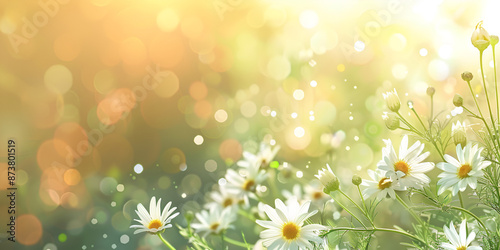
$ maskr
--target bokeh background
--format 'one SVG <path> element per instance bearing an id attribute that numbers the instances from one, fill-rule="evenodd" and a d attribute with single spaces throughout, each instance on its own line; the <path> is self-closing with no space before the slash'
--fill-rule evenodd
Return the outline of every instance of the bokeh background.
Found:
<path id="1" fill-rule="evenodd" d="M 0 191 L 0 225 L 7 224 L 7 168 L 6 157 L 7 139 L 12 138 L 17 141 L 17 244 L 7 243 L 5 229 L 0 232 L 0 249 L 163 249 L 160 241 L 145 234 L 135 235 L 129 227 L 136 216 L 134 210 L 139 202 L 146 204 L 153 195 L 174 203 L 181 211 L 199 208 L 205 199 L 204 194 L 220 181 L 226 170 L 242 157 L 242 151 L 256 152 L 261 141 L 282 146 L 275 160 L 291 167 L 294 178 L 309 180 L 326 163 L 332 164 L 344 183 L 348 183 L 355 172 L 366 178 L 366 169 L 374 168 L 381 155 L 382 139 L 401 136 L 387 130 L 381 117 L 385 108 L 382 93 L 397 88 L 403 103 L 411 99 L 422 116 L 429 116 L 429 99 L 424 92 L 430 85 L 436 88 L 435 108 L 446 116 L 453 108 L 451 100 L 455 93 L 467 93 L 459 74 L 465 70 L 478 72 L 477 50 L 470 44 L 470 36 L 477 22 L 484 19 L 484 27 L 492 34 L 500 34 L 499 6 L 496 1 L 405 1 L 401 0 L 377 1 L 185 0 L 43 0 L 38 1 L 0 1 L 0 8 Z M 187 241 L 171 228 L 164 236 L 178 248 L 185 248 Z M 287 188 L 286 176 L 278 175 L 280 182 Z M 487 66 L 492 67 L 491 55 L 485 55 Z M 180 216 L 173 221 L 182 225 L 186 221 Z M 257 236 L 249 236 L 249 241 L 255 242 Z"/>

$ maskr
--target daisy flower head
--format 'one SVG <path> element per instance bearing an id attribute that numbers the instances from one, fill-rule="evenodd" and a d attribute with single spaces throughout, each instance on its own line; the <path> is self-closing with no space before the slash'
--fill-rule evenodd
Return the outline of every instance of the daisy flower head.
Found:
<path id="1" fill-rule="evenodd" d="M 203 210 L 195 215 L 199 223 L 192 223 L 191 226 L 199 235 L 200 233 L 202 237 L 206 237 L 210 234 L 218 234 L 227 229 L 231 226 L 231 223 L 235 221 L 236 217 L 236 211 L 233 207 L 229 207 L 223 208 L 219 206 L 211 207 L 209 211 Z"/>
<path id="2" fill-rule="evenodd" d="M 476 246 L 469 246 L 472 241 L 473 241 L 475 237 L 475 233 L 471 232 L 467 237 L 466 228 L 466 219 L 460 225 L 459 233 L 458 234 L 452 222 L 450 222 L 450 226 L 449 228 L 445 225 L 443 228 L 445 235 L 450 243 L 444 243 L 446 242 L 441 243 L 441 247 L 442 247 L 446 250 L 482 250 L 482 247 Z"/>
<path id="3" fill-rule="evenodd" d="M 459 143 L 456 147 L 457 156 L 458 160 L 447 154 L 444 157 L 447 162 L 438 163 L 437 167 L 445 171 L 437 176 L 441 178 L 438 182 L 439 187 L 438 194 L 442 194 L 445 190 L 450 189 L 452 190 L 452 195 L 455 196 L 460 191 L 464 191 L 469 185 L 472 189 L 476 189 L 477 185 L 477 179 L 483 176 L 483 169 L 489 166 L 492 162 L 484 160 L 485 159 L 481 155 L 483 148 L 479 148 L 477 144 L 472 147 L 472 143 L 468 143 L 463 150 Z"/>
<path id="4" fill-rule="evenodd" d="M 321 183 L 317 180 L 312 180 L 310 183 L 304 186 L 305 195 L 305 199 L 307 200 L 311 200 L 313 207 L 322 208 L 323 208 L 326 202 L 333 201 L 331 197 L 325 193 L 323 192 Z"/>
<path id="5" fill-rule="evenodd" d="M 246 205 L 248 202 L 248 197 L 255 197 L 255 193 L 259 185 L 266 180 L 268 176 L 264 170 L 260 170 L 259 166 L 251 166 L 246 169 L 241 169 L 242 174 L 232 169 L 228 169 L 226 173 L 225 178 L 227 181 L 226 187 L 228 192 L 234 193 L 239 198 L 244 200 Z"/>
<path id="6" fill-rule="evenodd" d="M 386 145 L 382 150 L 382 160 L 377 165 L 378 168 L 382 170 L 387 171 L 386 176 L 391 178 L 393 182 L 398 182 L 398 190 L 405 190 L 409 187 L 411 187 L 419 189 L 430 183 L 430 178 L 425 173 L 433 169 L 434 167 L 434 163 L 428 162 L 421 162 L 429 156 L 429 152 L 422 153 L 424 146 L 420 141 L 416 141 L 412 146 L 408 148 L 408 137 L 406 134 L 401 141 L 399 152 L 399 156 L 397 156 L 394 148 L 390 139 L 384 141 Z"/>
<path id="7" fill-rule="evenodd" d="M 269 167 L 269 165 L 276 155 L 280 149 L 280 145 L 273 147 L 269 144 L 262 142 L 261 142 L 259 151 L 257 154 L 253 154 L 247 151 L 243 151 L 243 157 L 244 159 L 237 162 L 237 165 L 244 168 L 247 168 L 251 166 L 257 166 L 262 169 L 265 169 Z"/>
<path id="8" fill-rule="evenodd" d="M 245 204 L 243 205 L 245 206 L 249 205 L 244 203 L 244 200 L 240 199 L 236 194 L 228 191 L 225 185 L 221 185 L 223 186 L 219 186 L 219 191 L 216 191 L 210 192 L 209 196 L 211 201 L 205 204 L 205 208 L 209 209 L 214 206 L 221 206 L 224 208 L 228 207 L 237 206 L 241 204 Z"/>
<path id="9" fill-rule="evenodd" d="M 315 175 L 323 185 L 324 187 L 324 192 L 328 194 L 333 191 L 335 191 L 339 189 L 340 184 L 338 179 L 328 164 L 325 165 L 327 165 L 327 169 L 323 168 L 319 170 L 317 175 Z"/>
<path id="10" fill-rule="evenodd" d="M 394 183 L 389 177 L 386 177 L 386 171 L 378 169 L 376 171 L 368 170 L 368 174 L 372 180 L 363 180 L 361 185 L 366 187 L 362 192 L 364 199 L 368 199 L 370 196 L 375 195 L 380 200 L 386 198 L 388 194 L 392 199 L 396 199 L 395 188 L 397 188 L 398 183 Z M 397 174 L 402 175 L 399 171 Z"/>
<path id="11" fill-rule="evenodd" d="M 143 232 L 147 232 L 155 234 L 159 233 L 165 229 L 173 226 L 169 224 L 172 219 L 179 215 L 179 212 L 171 214 L 178 208 L 174 207 L 170 209 L 172 202 L 170 202 L 166 205 L 160 214 L 161 204 L 161 197 L 156 204 L 156 198 L 152 197 L 150 204 L 150 209 L 149 213 L 141 203 L 138 204 L 136 212 L 140 219 L 141 220 L 135 219 L 134 220 L 142 224 L 140 225 L 133 225 L 129 227 L 138 229 L 133 233 L 136 234 Z"/>
<path id="12" fill-rule="evenodd" d="M 311 249 L 314 247 L 310 242 L 310 240 L 319 244 L 324 241 L 318 235 L 319 231 L 328 229 L 325 226 L 317 224 L 304 225 L 305 220 L 314 215 L 317 211 L 308 212 L 310 204 L 309 201 L 301 205 L 296 201 L 286 205 L 279 199 L 275 199 L 275 209 L 266 204 L 264 207 L 264 211 L 271 220 L 271 221 L 256 220 L 256 223 L 265 228 L 260 234 L 264 246 L 271 250 L 274 249 L 292 249 L 296 250 L 301 249 Z"/>

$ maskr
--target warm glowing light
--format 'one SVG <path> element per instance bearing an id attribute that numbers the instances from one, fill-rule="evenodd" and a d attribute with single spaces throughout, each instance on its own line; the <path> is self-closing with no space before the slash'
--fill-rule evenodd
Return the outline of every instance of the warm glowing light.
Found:
<path id="1" fill-rule="evenodd" d="M 161 30 L 165 32 L 170 32 L 176 29 L 179 23 L 180 18 L 176 12 L 176 11 L 166 8 L 168 9 L 164 9 L 158 13 L 156 21 L 159 28 Z"/>
<path id="2" fill-rule="evenodd" d="M 358 41 L 360 40 L 356 41 L 354 45 L 354 49 L 359 52 L 362 52 L 365 48 L 365 43 L 362 41 Z"/>
<path id="3" fill-rule="evenodd" d="M 134 173 L 135 171 L 138 175 L 139 174 L 143 172 L 143 166 L 140 164 L 136 164 L 134 167 Z"/>
<path id="4" fill-rule="evenodd" d="M 306 10 L 301 12 L 299 17 L 299 21 L 302 26 L 307 29 L 311 29 L 317 26 L 319 21 L 319 18 L 316 12 L 311 10 Z"/>
<path id="5" fill-rule="evenodd" d="M 226 111 L 222 109 L 220 109 L 215 112 L 214 117 L 217 122 L 221 123 L 225 122 L 228 118 L 228 115 Z"/>
<path id="6" fill-rule="evenodd" d="M 303 128 L 299 126 L 300 127 L 296 127 L 294 130 L 294 135 L 299 138 L 303 137 L 305 135 L 305 131 L 304 128 Z"/>
<path id="7" fill-rule="evenodd" d="M 298 89 L 293 92 L 293 96 L 295 100 L 300 100 L 304 99 L 304 91 L 300 89 Z"/>
<path id="8" fill-rule="evenodd" d="M 194 138 L 194 143 L 197 145 L 201 145 L 204 141 L 204 140 L 203 136 L 199 135 L 196 135 Z"/>

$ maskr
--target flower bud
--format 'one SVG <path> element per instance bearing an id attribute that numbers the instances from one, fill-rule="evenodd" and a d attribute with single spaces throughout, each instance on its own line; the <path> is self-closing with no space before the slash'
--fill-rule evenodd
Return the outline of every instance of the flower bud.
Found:
<path id="1" fill-rule="evenodd" d="M 435 93 L 435 88 L 433 87 L 428 87 L 426 91 L 427 95 L 431 96 L 432 97 Z"/>
<path id="2" fill-rule="evenodd" d="M 322 168 L 324 169 L 318 171 L 318 175 L 314 175 L 320 180 L 324 187 L 323 191 L 327 194 L 330 194 L 330 192 L 338 190 L 340 185 L 338 178 L 335 175 L 328 164 L 327 165 L 328 169 Z"/>
<path id="3" fill-rule="evenodd" d="M 362 179 L 359 175 L 355 174 L 352 178 L 352 183 L 357 186 L 358 186 L 362 183 Z"/>
<path id="4" fill-rule="evenodd" d="M 461 95 L 457 94 L 456 93 L 453 99 L 453 104 L 457 107 L 461 107 L 463 104 L 463 99 Z"/>
<path id="5" fill-rule="evenodd" d="M 467 142 L 466 131 L 465 123 L 461 124 L 458 120 L 456 124 L 452 124 L 452 130 L 451 135 L 455 144 L 456 145 L 460 144 L 464 148 Z"/>
<path id="6" fill-rule="evenodd" d="M 499 40 L 499 37 L 495 35 L 490 35 L 490 42 L 492 46 L 496 46 L 494 45 L 498 44 Z"/>
<path id="7" fill-rule="evenodd" d="M 187 211 L 184 215 L 186 219 L 186 220 L 188 223 L 189 224 L 194 218 L 195 217 L 193 212 L 191 211 Z"/>
<path id="8" fill-rule="evenodd" d="M 383 114 L 382 117 L 384 120 L 386 127 L 390 130 L 395 130 L 399 128 L 400 126 L 400 121 L 396 114 L 384 112 L 384 116 Z"/>
<path id="9" fill-rule="evenodd" d="M 476 26 L 476 28 L 473 33 L 471 37 L 471 41 L 472 43 L 478 50 L 483 51 L 490 45 L 490 36 L 486 30 L 482 27 L 482 21 L 480 21 Z"/>
<path id="10" fill-rule="evenodd" d="M 394 112 L 398 112 L 400 108 L 401 102 L 400 104 L 400 100 L 396 91 L 396 89 L 394 89 L 394 91 L 387 92 L 383 94 L 384 99 L 386 102 L 386 104 L 389 109 L 390 110 Z"/>
<path id="11" fill-rule="evenodd" d="M 473 74 L 470 72 L 466 71 L 461 74 L 463 75 L 461 75 L 463 80 L 468 82 L 472 80 L 473 78 Z"/>

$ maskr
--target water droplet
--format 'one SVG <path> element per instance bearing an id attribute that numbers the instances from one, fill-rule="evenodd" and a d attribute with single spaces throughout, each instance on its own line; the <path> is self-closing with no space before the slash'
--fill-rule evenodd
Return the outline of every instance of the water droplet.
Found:
<path id="1" fill-rule="evenodd" d="M 92 224 L 97 224 L 98 222 L 99 221 L 95 218 L 92 218 L 91 221 Z"/>
<path id="2" fill-rule="evenodd" d="M 104 235 L 101 237 L 106 238 L 108 237 L 107 234 L 102 234 Z"/>
<path id="3" fill-rule="evenodd" d="M 111 207 L 115 207 L 116 206 L 116 202 L 114 201 L 112 202 L 111 203 Z"/>

